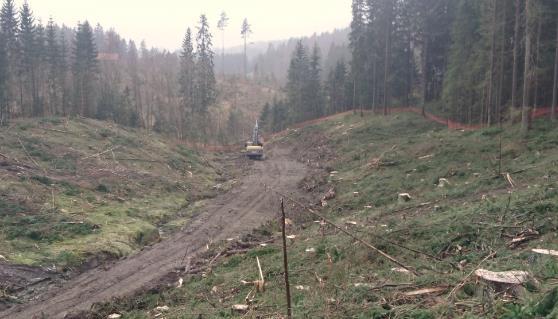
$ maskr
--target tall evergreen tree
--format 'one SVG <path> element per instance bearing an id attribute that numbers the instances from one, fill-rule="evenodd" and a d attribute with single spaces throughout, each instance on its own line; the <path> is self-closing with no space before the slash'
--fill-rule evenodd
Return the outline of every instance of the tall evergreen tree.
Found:
<path id="1" fill-rule="evenodd" d="M 195 79 L 195 96 L 196 100 L 195 107 L 196 115 L 201 117 L 202 120 L 200 124 L 199 131 L 201 137 L 206 140 L 208 135 L 207 126 L 208 122 L 209 108 L 216 100 L 216 81 L 214 73 L 214 53 L 212 47 L 212 34 L 210 33 L 208 21 L 206 15 L 201 15 L 197 29 L 196 43 L 197 51 L 197 55 Z"/>
<path id="2" fill-rule="evenodd" d="M 56 27 L 51 17 L 47 25 L 46 32 L 46 43 L 45 54 L 47 67 L 48 81 L 48 103 L 50 110 L 49 114 L 59 114 L 61 110 L 57 109 L 60 105 L 59 97 L 61 89 L 60 72 L 60 46 L 58 42 Z"/>
<path id="3" fill-rule="evenodd" d="M 4 0 L 0 13 L 0 28 L 3 34 L 4 39 L 7 63 L 7 66 L 5 75 L 7 79 L 5 85 L 7 86 L 5 95 L 5 99 L 8 113 L 16 112 L 16 108 L 14 104 L 16 97 L 19 93 L 17 87 L 17 71 L 20 55 L 18 39 L 19 22 L 17 15 L 17 10 L 14 3 L 14 0 Z"/>
<path id="4" fill-rule="evenodd" d="M 72 69 L 74 84 L 74 104 L 76 108 L 73 112 L 85 116 L 93 117 L 96 113 L 95 105 L 96 97 L 95 93 L 96 87 L 96 78 L 98 71 L 97 51 L 92 28 L 86 20 L 84 23 L 78 24 L 74 44 Z"/>
<path id="5" fill-rule="evenodd" d="M 20 21 L 19 38 L 21 50 L 21 69 L 20 102 L 23 108 L 24 114 L 28 116 L 33 115 L 39 115 L 38 97 L 37 68 L 38 61 L 37 42 L 37 30 L 32 12 L 27 2 L 24 3 L 20 11 Z"/>
<path id="6" fill-rule="evenodd" d="M 286 87 L 287 95 L 287 99 L 289 107 L 289 115 L 290 121 L 295 122 L 303 121 L 308 119 L 312 116 L 307 111 L 307 95 L 308 82 L 310 71 L 310 64 L 306 49 L 301 40 L 299 40 L 293 53 L 289 67 Z"/>
<path id="7" fill-rule="evenodd" d="M 248 72 L 247 69 L 247 40 L 251 34 L 252 32 L 251 26 L 248 22 L 247 18 L 246 17 L 243 21 L 241 28 L 241 35 L 244 41 L 244 59 L 243 63 L 244 71 L 244 77 L 246 78 Z"/>
<path id="8" fill-rule="evenodd" d="M 224 77 L 225 73 L 225 31 L 228 25 L 229 18 L 228 17 L 225 11 L 223 11 L 220 16 L 220 18 L 217 25 L 218 29 L 221 31 L 222 41 L 222 67 L 222 74 Z"/>
<path id="9" fill-rule="evenodd" d="M 347 104 L 346 97 L 345 93 L 347 93 L 345 89 L 347 85 L 347 72 L 345 62 L 341 60 L 337 62 L 337 63 L 334 69 L 330 70 L 328 77 L 327 85 L 329 104 L 329 108 L 328 113 L 332 114 L 346 110 Z"/>
<path id="10" fill-rule="evenodd" d="M 187 119 L 192 119 L 195 105 L 195 74 L 196 70 L 194 49 L 193 47 L 191 29 L 188 28 L 182 45 L 182 49 L 180 57 L 180 74 L 179 78 L 180 90 L 181 105 L 180 109 L 181 123 L 182 124 L 180 132 L 181 137 L 184 137 L 185 131 L 185 127 L 189 124 Z"/>
<path id="11" fill-rule="evenodd" d="M 307 104 L 309 117 L 314 118 L 321 117 L 324 113 L 324 102 L 322 86 L 321 81 L 321 59 L 319 49 L 316 43 L 313 49 L 312 55 L 310 59 L 310 70 L 309 75 L 307 92 L 308 98 Z"/>
<path id="12" fill-rule="evenodd" d="M 524 69 L 523 92 L 522 114 L 521 127 L 523 134 L 527 133 L 530 127 L 530 117 L 531 113 L 530 102 L 530 93 L 532 77 L 531 58 L 532 60 L 532 28 L 534 11 L 533 8 L 533 0 L 525 0 L 525 12 L 526 16 L 525 27 L 525 46 Z"/>
<path id="13" fill-rule="evenodd" d="M 0 126 L 7 125 L 9 117 L 8 100 L 8 60 L 5 37 L 3 32 L 0 29 Z"/>

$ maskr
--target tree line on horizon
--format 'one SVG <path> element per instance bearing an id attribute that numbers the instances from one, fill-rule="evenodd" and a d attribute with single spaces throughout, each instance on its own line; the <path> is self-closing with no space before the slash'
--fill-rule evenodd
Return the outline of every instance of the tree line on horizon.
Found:
<path id="1" fill-rule="evenodd" d="M 326 80 L 321 83 L 322 105 L 310 118 L 355 109 L 365 109 L 387 114 L 391 107 L 420 106 L 424 113 L 431 112 L 465 124 L 500 125 L 504 122 L 521 122 L 524 133 L 530 128 L 533 114 L 537 108 L 550 107 L 552 120 L 556 118 L 558 75 L 558 2 L 551 0 L 353 0 L 350 37 L 351 61 L 340 60 L 328 70 Z M 300 59 L 298 46 L 292 56 L 288 82 L 285 90 L 286 98 L 276 100 L 264 107 L 261 119 L 268 122 L 269 129 L 277 130 L 299 120 L 308 119 L 310 102 L 300 107 L 296 102 L 291 69 L 300 66 L 302 74 L 309 67 L 292 62 Z M 309 94 L 315 87 L 308 82 L 305 86 Z M 285 109 L 287 115 L 279 113 L 278 109 Z"/>
<path id="2" fill-rule="evenodd" d="M 180 52 L 173 52 L 151 48 L 143 41 L 138 45 L 132 40 L 123 39 L 113 28 L 107 31 L 100 25 L 93 26 L 87 21 L 79 22 L 75 28 L 56 24 L 51 18 L 46 25 L 36 19 L 28 3 L 16 8 L 13 0 L 4 0 L 0 10 L 0 126 L 8 124 L 11 119 L 48 116 L 78 116 L 103 120 L 111 120 L 124 125 L 158 131 L 182 138 L 189 138 L 201 141 L 215 140 L 219 136 L 227 136 L 227 125 L 221 125 L 211 113 L 218 95 L 214 64 L 215 55 L 212 35 L 207 17 L 202 14 L 195 29 L 188 28 Z M 251 31 L 246 18 L 243 22 L 242 36 L 246 41 Z M 224 12 L 217 26 L 223 32 L 228 20 Z"/>

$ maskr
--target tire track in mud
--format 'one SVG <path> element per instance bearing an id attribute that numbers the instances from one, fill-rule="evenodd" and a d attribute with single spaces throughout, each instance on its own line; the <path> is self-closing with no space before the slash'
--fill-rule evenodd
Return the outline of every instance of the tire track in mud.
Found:
<path id="1" fill-rule="evenodd" d="M 285 192 L 291 192 L 297 188 L 297 184 L 308 172 L 307 168 L 290 157 L 290 149 L 282 147 L 277 147 L 269 151 L 270 155 L 267 160 L 254 163 L 248 176 L 244 177 L 237 187 L 227 193 L 209 201 L 201 213 L 190 222 L 183 230 L 167 239 L 123 260 L 114 263 L 108 270 L 97 268 L 88 271 L 65 283 L 62 287 L 54 288 L 37 297 L 35 301 L 14 307 L 0 313 L 0 318 L 20 319 L 41 318 L 62 318 L 69 313 L 82 310 L 88 310 L 92 304 L 108 300 L 113 297 L 122 297 L 152 286 L 163 277 L 177 268 L 183 266 L 182 262 L 202 251 L 206 244 L 247 233 L 256 227 L 273 218 L 277 205 L 276 196 L 264 189 L 261 185 L 264 184 Z"/>

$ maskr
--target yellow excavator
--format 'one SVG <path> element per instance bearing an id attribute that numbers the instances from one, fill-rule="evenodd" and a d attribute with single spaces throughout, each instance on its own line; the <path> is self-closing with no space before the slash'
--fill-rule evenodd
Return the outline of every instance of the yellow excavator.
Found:
<path id="1" fill-rule="evenodd" d="M 253 130 L 252 137 L 250 141 L 246 142 L 246 154 L 249 159 L 254 160 L 264 160 L 264 154 L 263 139 L 260 135 L 259 123 L 256 120 L 256 124 Z"/>

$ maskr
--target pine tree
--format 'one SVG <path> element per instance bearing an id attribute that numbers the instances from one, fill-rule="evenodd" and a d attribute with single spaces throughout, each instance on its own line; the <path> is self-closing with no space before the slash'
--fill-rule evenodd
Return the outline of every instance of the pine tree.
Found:
<path id="1" fill-rule="evenodd" d="M 222 75 L 224 78 L 225 72 L 225 29 L 227 28 L 229 19 L 226 13 L 226 12 L 223 11 L 220 16 L 220 18 L 217 26 L 220 31 L 221 29 L 222 37 L 222 66 L 221 64 L 222 70 Z"/>
<path id="2" fill-rule="evenodd" d="M 97 51 L 92 30 L 89 23 L 87 21 L 78 25 L 75 37 L 72 68 L 74 84 L 74 104 L 76 108 L 73 112 L 84 116 L 92 117 L 96 114 L 95 105 L 96 98 L 95 91 L 96 78 L 98 71 Z"/>
<path id="3" fill-rule="evenodd" d="M 247 68 L 247 40 L 250 35 L 252 32 L 251 26 L 248 22 L 247 18 L 246 17 L 243 21 L 241 28 L 241 35 L 244 41 L 244 59 L 243 63 L 244 67 L 244 78 L 246 78 L 248 73 Z"/>
<path id="4" fill-rule="evenodd" d="M 188 28 L 182 45 L 182 49 L 180 57 L 180 74 L 179 78 L 180 90 L 181 106 L 180 111 L 181 121 L 180 134 L 183 138 L 185 134 L 184 128 L 189 124 L 187 119 L 192 119 L 195 105 L 195 98 L 194 93 L 195 87 L 195 73 L 196 69 L 195 60 L 195 55 L 193 47 L 191 30 Z"/>

